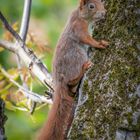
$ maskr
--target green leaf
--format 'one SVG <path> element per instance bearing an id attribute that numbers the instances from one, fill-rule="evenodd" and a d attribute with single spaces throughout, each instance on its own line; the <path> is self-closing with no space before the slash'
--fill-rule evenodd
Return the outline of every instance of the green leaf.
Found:
<path id="1" fill-rule="evenodd" d="M 4 48 L 0 47 L 0 52 L 4 51 Z"/>
<path id="2" fill-rule="evenodd" d="M 16 111 L 16 109 L 11 102 L 7 101 L 5 101 L 6 107 L 8 110 Z"/>
<path id="3" fill-rule="evenodd" d="M 0 95 L 4 94 L 8 94 L 9 87 L 10 88 L 11 88 L 13 84 L 11 83 L 7 84 L 9 85 L 3 86 L 5 88 L 1 88 L 1 81 L 0 83 Z"/>
<path id="4" fill-rule="evenodd" d="M 9 75 L 11 75 L 13 79 L 14 79 L 18 78 L 19 74 L 18 69 L 17 68 L 13 68 L 8 70 Z"/>

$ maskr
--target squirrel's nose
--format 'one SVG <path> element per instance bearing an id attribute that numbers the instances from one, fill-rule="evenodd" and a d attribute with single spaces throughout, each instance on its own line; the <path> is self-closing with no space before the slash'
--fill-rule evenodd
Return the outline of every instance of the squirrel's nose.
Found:
<path id="1" fill-rule="evenodd" d="M 102 12 L 101 13 L 101 17 L 103 17 L 104 19 L 106 12 L 104 11 Z"/>
<path id="2" fill-rule="evenodd" d="M 96 13 L 96 17 L 102 19 L 105 17 L 106 11 L 99 11 Z"/>

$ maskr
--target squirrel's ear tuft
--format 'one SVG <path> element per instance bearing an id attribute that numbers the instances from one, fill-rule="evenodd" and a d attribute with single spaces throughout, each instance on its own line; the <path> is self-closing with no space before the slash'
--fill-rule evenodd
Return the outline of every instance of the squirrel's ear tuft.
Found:
<path id="1" fill-rule="evenodd" d="M 87 0 L 80 0 L 80 9 L 82 9 L 82 7 L 89 1 Z"/>

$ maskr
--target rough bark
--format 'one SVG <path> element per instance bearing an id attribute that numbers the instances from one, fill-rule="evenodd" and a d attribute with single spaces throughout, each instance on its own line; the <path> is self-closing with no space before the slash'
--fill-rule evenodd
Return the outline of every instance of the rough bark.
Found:
<path id="1" fill-rule="evenodd" d="M 140 140 L 140 0 L 106 0 L 107 16 L 105 22 L 100 23 L 94 33 L 95 38 L 102 38 L 106 39 L 110 41 L 110 47 L 105 50 L 94 50 L 91 54 L 91 58 L 94 64 L 93 68 L 90 69 L 87 74 L 83 83 L 81 92 L 80 101 L 85 100 L 84 104 L 78 106 L 75 114 L 75 118 L 70 132 L 69 139 L 74 140 L 82 139 L 83 140 Z"/>
<path id="2" fill-rule="evenodd" d="M 4 125 L 6 120 L 7 120 L 7 118 L 4 114 L 4 110 L 5 106 L 4 102 L 1 98 L 0 101 L 0 140 L 6 140 L 5 133 Z"/>

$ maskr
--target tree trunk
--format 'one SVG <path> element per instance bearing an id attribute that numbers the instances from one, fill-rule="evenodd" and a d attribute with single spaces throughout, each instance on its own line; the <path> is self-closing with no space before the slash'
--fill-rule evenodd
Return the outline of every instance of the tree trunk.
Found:
<path id="1" fill-rule="evenodd" d="M 106 0 L 107 16 L 105 22 L 100 23 L 97 27 L 94 32 L 94 37 L 99 39 L 103 38 L 104 39 L 109 40 L 110 44 L 109 48 L 102 50 L 95 49 L 91 54 L 91 58 L 94 64 L 93 68 L 90 69 L 85 77 L 84 81 L 80 90 L 80 97 L 77 109 L 76 108 L 75 118 L 73 122 L 71 130 L 69 134 L 69 139 L 74 140 L 136 140 L 140 140 L 140 0 Z"/>
<path id="2" fill-rule="evenodd" d="M 4 126 L 5 122 L 7 119 L 7 118 L 4 114 L 4 110 L 5 106 L 4 102 L 1 98 L 0 100 L 0 140 L 6 140 Z"/>

